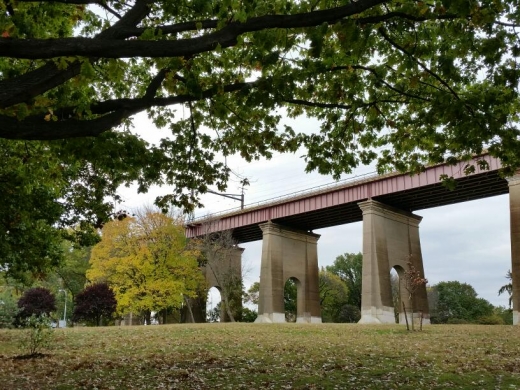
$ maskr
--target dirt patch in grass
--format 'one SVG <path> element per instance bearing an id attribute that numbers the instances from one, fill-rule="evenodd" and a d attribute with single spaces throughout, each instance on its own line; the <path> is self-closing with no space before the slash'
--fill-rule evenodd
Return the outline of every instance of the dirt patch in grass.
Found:
<path id="1" fill-rule="evenodd" d="M 406 332 L 402 326 L 368 326 L 344 324 L 209 324 L 189 325 L 57 329 L 53 346 L 41 359 L 12 359 L 21 353 L 16 347 L 19 334 L 17 330 L 0 330 L 0 388 L 37 389 L 241 389 L 265 388 L 280 389 L 443 389 L 447 388 L 466 389 L 480 388 L 505 389 L 520 389 L 520 328 L 508 326 L 427 326 L 423 332 Z"/>
<path id="2" fill-rule="evenodd" d="M 20 360 L 35 359 L 39 359 L 44 358 L 49 355 L 47 355 L 42 353 L 35 353 L 31 354 L 27 354 L 14 356 L 12 359 L 15 360 Z"/>

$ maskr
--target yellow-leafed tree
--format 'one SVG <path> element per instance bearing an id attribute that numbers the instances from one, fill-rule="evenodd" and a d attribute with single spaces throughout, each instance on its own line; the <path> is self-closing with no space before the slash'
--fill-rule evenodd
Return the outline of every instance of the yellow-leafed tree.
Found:
<path id="1" fill-rule="evenodd" d="M 188 248 L 181 220 L 147 209 L 137 212 L 136 216 L 110 222 L 104 226 L 101 241 L 93 249 L 90 262 L 92 267 L 87 271 L 87 277 L 94 282 L 106 281 L 115 292 L 118 305 L 118 312 L 123 315 L 131 312 L 144 314 L 148 324 L 150 320 L 150 312 L 182 307 L 187 298 L 195 297 L 201 291 L 205 291 L 205 282 L 198 265 L 198 251 Z"/>

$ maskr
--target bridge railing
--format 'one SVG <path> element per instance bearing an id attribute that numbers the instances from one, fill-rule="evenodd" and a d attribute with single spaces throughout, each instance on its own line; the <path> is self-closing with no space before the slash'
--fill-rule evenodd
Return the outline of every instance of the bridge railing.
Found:
<path id="1" fill-rule="evenodd" d="M 274 204 L 294 198 L 321 192 L 335 188 L 340 188 L 349 183 L 367 180 L 382 176 L 373 171 L 367 173 L 358 175 L 348 178 L 316 186 L 299 191 L 289 193 L 249 204 L 246 204 L 243 210 L 252 209 L 267 205 Z M 210 219 L 214 219 L 220 215 L 229 214 L 242 211 L 241 207 L 236 207 L 227 209 L 197 217 L 191 220 L 187 221 L 188 224 L 195 223 L 199 221 Z"/>
<path id="2" fill-rule="evenodd" d="M 227 214 L 232 214 L 247 210 L 252 210 L 269 205 L 275 205 L 288 200 L 294 200 L 312 194 L 317 194 L 334 189 L 341 189 L 345 187 L 349 184 L 355 183 L 360 184 L 365 182 L 403 174 L 398 172 L 391 172 L 381 175 L 374 171 L 354 176 L 344 179 L 301 190 L 256 202 L 247 205 L 243 210 L 239 207 L 231 208 L 197 217 L 186 221 L 187 225 L 200 222 L 200 221 L 217 219 L 220 216 Z M 473 160 L 482 158 L 496 160 L 494 164 L 498 166 L 492 169 L 499 169 L 501 165 L 499 160 L 489 156 L 488 152 L 484 151 L 481 155 L 477 155 L 473 156 Z M 446 163 L 432 164 L 431 167 L 445 165 Z M 458 165 L 467 163 L 461 160 Z M 459 174 L 464 169 L 461 166 Z M 457 165 L 457 164 L 448 164 L 451 165 Z"/>

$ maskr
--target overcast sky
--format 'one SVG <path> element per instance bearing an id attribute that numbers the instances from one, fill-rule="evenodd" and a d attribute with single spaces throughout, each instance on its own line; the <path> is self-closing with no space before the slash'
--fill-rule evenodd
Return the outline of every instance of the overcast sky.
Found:
<path id="1" fill-rule="evenodd" d="M 504 278 L 511 265 L 509 222 L 509 201 L 508 194 L 481 200 L 424 210 L 414 211 L 423 218 L 420 227 L 420 236 L 425 273 L 430 285 L 443 281 L 460 281 L 472 285 L 479 295 L 495 305 L 508 306 L 508 299 L 506 295 L 497 296 L 498 289 L 508 281 Z M 332 178 L 314 173 L 308 174 L 304 172 L 305 164 L 298 155 L 275 155 L 273 159 L 248 163 L 237 157 L 227 158 L 227 164 L 235 172 L 249 179 L 251 185 L 246 188 L 245 206 L 261 201 L 333 182 Z M 355 253 L 362 251 L 362 222 L 314 231 L 321 235 L 318 245 L 318 259 L 320 267 L 332 264 L 336 257 L 346 252 Z M 259 280 L 261 256 L 261 241 L 240 245 L 245 248 L 243 255 L 243 267 L 246 271 L 245 280 L 246 287 Z M 122 207 L 129 209 L 152 203 L 156 195 L 168 193 L 168 188 L 154 189 L 147 194 L 137 195 L 135 188 L 121 190 L 124 201 Z M 238 202 L 207 193 L 202 199 L 206 208 L 195 211 L 197 217 L 241 206 Z M 166 131 L 158 131 L 141 115 L 136 121 L 136 129 L 150 141 L 155 141 L 166 135 Z M 240 187 L 238 178 L 232 177 L 227 193 L 240 193 Z M 372 172 L 374 168 L 360 167 L 353 174 L 342 177 L 347 178 Z M 294 123 L 296 127 L 318 127 L 316 122 L 307 120 Z"/>

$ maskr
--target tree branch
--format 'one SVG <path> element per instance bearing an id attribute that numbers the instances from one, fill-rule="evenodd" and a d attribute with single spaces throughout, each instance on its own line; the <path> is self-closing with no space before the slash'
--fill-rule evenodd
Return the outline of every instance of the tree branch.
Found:
<path id="1" fill-rule="evenodd" d="M 122 17 L 122 16 L 113 9 L 106 4 L 106 3 L 101 2 L 97 3 L 97 4 L 110 13 L 119 19 L 123 18 Z"/>
<path id="2" fill-rule="evenodd" d="M 346 105 L 334 103 L 324 103 L 314 102 L 298 99 L 283 99 L 284 102 L 291 104 L 298 105 L 302 105 L 310 107 L 327 108 L 336 108 L 345 109 L 347 110 L 352 108 L 352 105 Z"/>
<path id="3" fill-rule="evenodd" d="M 406 92 L 402 90 L 398 89 L 379 76 L 376 70 L 372 68 L 360 65 L 351 65 L 349 66 L 339 66 L 332 69 L 332 71 L 346 70 L 353 69 L 359 70 L 363 70 L 367 71 L 371 73 L 384 85 L 391 90 L 395 92 L 400 95 L 406 96 L 410 98 L 425 101 L 430 101 L 430 99 L 417 95 Z"/>
<path id="4" fill-rule="evenodd" d="M 80 61 L 75 61 L 64 70 L 60 70 L 52 61 L 43 66 L 35 70 L 16 77 L 0 81 L 0 108 L 5 108 L 19 103 L 26 102 L 35 97 L 57 86 L 62 84 L 80 73 L 81 67 Z"/>
<path id="5" fill-rule="evenodd" d="M 97 119 L 79 120 L 76 116 L 74 106 L 60 109 L 54 112 L 59 121 L 44 121 L 44 114 L 32 116 L 21 121 L 11 117 L 0 116 L 0 137 L 14 139 L 46 140 L 98 135 L 120 124 L 122 120 L 136 113 L 152 107 L 162 107 L 196 101 L 213 97 L 217 93 L 230 93 L 252 88 L 263 83 L 269 83 L 270 79 L 260 79 L 253 81 L 229 84 L 222 86 L 215 86 L 207 89 L 196 95 L 187 94 L 164 97 L 155 97 L 156 93 L 167 73 L 167 69 L 162 69 L 151 81 L 144 96 L 140 98 L 127 98 L 113 99 L 100 102 L 93 102 L 90 107 L 90 112 L 94 115 L 103 115 Z M 379 77 L 374 69 L 362 66 L 355 65 L 327 69 L 326 72 L 352 69 L 366 70 L 374 74 L 381 82 L 398 95 L 428 101 L 428 99 L 406 93 L 393 87 Z M 284 103 L 304 105 L 311 107 L 348 109 L 352 109 L 354 105 L 347 105 L 336 103 L 323 103 L 307 101 L 299 99 L 282 99 Z M 386 99 L 379 102 L 396 103 L 404 103 L 400 100 Z M 378 102 L 369 102 L 359 107 L 369 106 Z M 183 80 L 182 76 L 174 75 L 177 79 Z"/>
<path id="6" fill-rule="evenodd" d="M 520 25 L 514 23 L 510 23 L 498 21 L 494 21 L 493 23 L 499 25 L 507 27 L 511 27 L 515 28 L 520 27 Z"/>
<path id="7" fill-rule="evenodd" d="M 158 89 L 159 89 L 167 74 L 167 70 L 165 69 L 161 69 L 158 73 L 152 80 L 148 86 L 145 93 L 144 97 L 145 99 L 149 99 L 155 97 L 156 94 Z"/>
<path id="8" fill-rule="evenodd" d="M 358 14 L 387 0 L 365 0 L 350 3 L 345 6 L 295 15 L 268 15 L 252 18 L 243 23 L 239 22 L 232 22 L 220 30 L 205 36 L 173 41 L 117 41 L 109 39 L 105 40 L 86 38 L 36 39 L 24 39 L 0 38 L 0 57 L 22 58 L 29 59 L 46 59 L 63 56 L 77 56 L 115 58 L 144 57 L 170 57 L 189 56 L 213 50 L 218 46 L 224 48 L 234 46 L 239 35 L 249 32 L 275 28 L 299 28 L 315 26 L 325 22 L 335 22 L 346 17 Z M 150 0 L 140 0 L 146 5 Z M 114 32 L 118 32 L 117 28 Z"/>
<path id="9" fill-rule="evenodd" d="M 5 108 L 20 103 L 29 101 L 30 99 L 58 86 L 70 79 L 78 75 L 81 69 L 81 62 L 75 61 L 65 69 L 59 69 L 52 61 L 35 70 L 24 74 L 20 76 L 0 81 L 0 108 Z M 110 39 L 125 38 L 124 29 L 131 27 L 135 27 L 147 14 L 149 10 L 148 5 L 152 0 L 137 0 L 133 7 L 119 20 L 111 27 L 101 32 L 95 39 Z"/>
<path id="10" fill-rule="evenodd" d="M 161 32 L 162 35 L 173 34 L 189 31 L 212 29 L 217 27 L 219 21 L 210 19 L 204 20 L 179 23 L 171 25 L 158 26 L 154 28 L 155 33 Z M 143 34 L 148 28 L 138 27 L 133 28 L 125 28 L 123 31 L 127 38 L 132 37 L 137 37 Z"/>
<path id="11" fill-rule="evenodd" d="M 85 5 L 94 4 L 98 5 L 109 12 L 115 16 L 119 19 L 121 19 L 121 15 L 120 15 L 107 4 L 106 1 L 100 0 L 18 0 L 18 2 L 36 2 L 41 3 L 45 2 L 50 3 L 58 3 L 74 5 Z"/>
<path id="12" fill-rule="evenodd" d="M 125 98 L 109 100 L 102 102 L 91 104 L 91 112 L 94 114 L 105 114 L 113 111 L 120 110 L 141 111 L 147 108 L 154 107 L 163 107 L 171 105 L 186 103 L 209 98 L 215 95 L 219 91 L 217 87 L 213 87 L 203 91 L 200 95 L 196 96 L 188 94 L 174 96 L 153 98 L 146 97 L 133 99 L 129 98 Z M 233 92 L 252 87 L 256 85 L 259 81 L 249 82 L 237 83 L 226 85 L 221 90 L 226 93 Z M 73 107 L 63 110 L 63 113 L 70 113 Z M 62 111 L 56 114 L 59 118 Z"/>
<path id="13" fill-rule="evenodd" d="M 42 116 L 32 116 L 20 121 L 16 118 L 0 115 L 0 138 L 11 139 L 40 140 L 47 140 L 64 139 L 80 137 L 96 136 L 117 126 L 125 119 L 136 112 L 121 110 L 98 118 L 90 120 L 83 120 L 71 119 L 56 121 L 45 121 Z"/>
<path id="14" fill-rule="evenodd" d="M 181 95 L 168 97 L 154 98 L 152 95 L 134 99 L 126 98 L 110 100 L 98 103 L 94 103 L 91 107 L 92 114 L 103 115 L 95 119 L 83 120 L 72 117 L 75 107 L 66 108 L 55 112 L 55 116 L 60 118 L 56 121 L 46 121 L 43 114 L 30 116 L 21 121 L 15 118 L 0 115 L 0 138 L 13 139 L 40 140 L 66 139 L 80 137 L 97 136 L 102 133 L 110 130 L 121 123 L 125 119 L 141 111 L 154 106 L 166 106 L 194 101 L 209 98 L 218 93 L 219 88 L 210 88 L 198 96 L 188 95 Z M 228 84 L 222 90 L 227 93 L 236 91 L 254 86 L 256 82 Z"/>
<path id="15" fill-rule="evenodd" d="M 122 39 L 126 38 L 125 29 L 135 27 L 139 23 L 147 16 L 150 9 L 149 7 L 153 2 L 153 0 L 136 0 L 136 1 L 132 8 L 112 26 L 101 32 L 94 38 L 91 40 L 97 40 Z"/>
<path id="16" fill-rule="evenodd" d="M 377 100 L 370 102 L 362 103 L 355 106 L 353 105 L 347 105 L 331 103 L 324 103 L 314 102 L 297 99 L 283 99 L 283 101 L 291 104 L 309 106 L 309 107 L 330 108 L 336 108 L 348 110 L 354 108 L 354 107 L 359 108 L 375 106 L 378 103 L 396 103 L 401 104 L 405 102 L 399 100 L 385 99 Z"/>
<path id="17" fill-rule="evenodd" d="M 460 18 L 457 15 L 451 14 L 435 15 L 431 17 L 424 17 L 412 15 L 402 12 L 389 12 L 382 15 L 377 15 L 359 18 L 355 20 L 357 24 L 372 24 L 381 22 L 396 18 L 404 19 L 409 21 L 416 22 L 422 22 L 430 20 L 448 20 Z"/>
<path id="18" fill-rule="evenodd" d="M 52 3 L 52 2 L 56 3 L 71 4 L 80 5 L 97 4 L 101 4 L 100 0 L 16 0 L 21 3 L 24 2 L 29 2 L 48 3 Z"/>
<path id="19" fill-rule="evenodd" d="M 390 38 L 386 32 L 381 26 L 378 30 L 385 40 L 391 44 L 394 47 L 406 55 L 421 67 L 425 71 L 437 80 L 448 89 L 453 96 L 458 100 L 460 100 L 460 98 L 456 92 L 451 88 L 451 86 L 438 75 L 425 65 L 419 60 L 405 49 Z"/>

